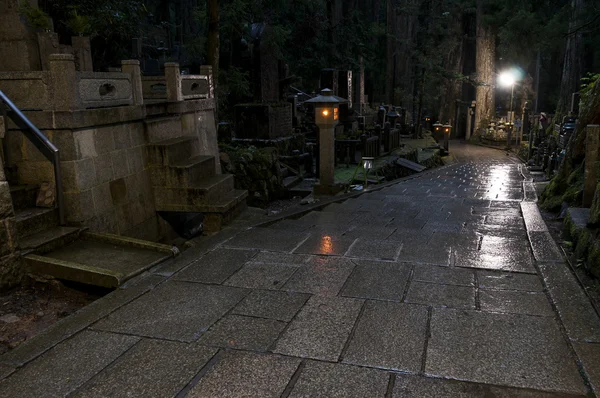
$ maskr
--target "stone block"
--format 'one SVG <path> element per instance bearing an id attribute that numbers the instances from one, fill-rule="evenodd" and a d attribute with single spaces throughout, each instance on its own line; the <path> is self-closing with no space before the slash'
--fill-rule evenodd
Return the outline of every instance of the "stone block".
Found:
<path id="1" fill-rule="evenodd" d="M 144 135 L 144 125 L 140 121 L 135 123 L 131 123 L 126 125 L 130 136 L 130 142 L 132 147 L 143 145 L 146 143 Z"/>
<path id="2" fill-rule="evenodd" d="M 52 164 L 48 161 L 39 161 L 37 162 L 20 162 L 17 169 L 18 179 L 20 184 L 38 184 L 45 182 L 54 183 L 54 169 Z"/>
<path id="3" fill-rule="evenodd" d="M 86 191 L 69 193 L 64 194 L 66 218 L 68 222 L 79 223 L 83 222 L 93 217 L 95 213 L 92 190 L 91 189 Z"/>
<path id="4" fill-rule="evenodd" d="M 127 157 L 129 169 L 130 173 L 137 173 L 143 170 L 145 166 L 144 157 L 144 147 L 139 145 L 138 147 L 127 149 Z"/>
<path id="5" fill-rule="evenodd" d="M 11 218 L 6 218 L 0 221 L 0 258 L 11 254 L 18 250 L 17 233 L 16 225 L 16 221 L 15 217 L 9 217 Z"/>
<path id="6" fill-rule="evenodd" d="M 9 184 L 5 181 L 0 181 L 0 219 L 4 219 L 4 218 L 12 216 L 14 213 L 12 199 L 10 192 Z M 0 170 L 2 169 L 0 166 Z"/>
<path id="7" fill-rule="evenodd" d="M 98 155 L 96 151 L 95 130 L 83 130 L 79 131 L 75 131 L 72 133 L 74 144 L 75 149 L 76 159 L 82 159 L 90 157 L 94 157 Z"/>
<path id="8" fill-rule="evenodd" d="M 113 172 L 114 178 L 121 178 L 126 176 L 130 174 L 129 169 L 127 155 L 127 150 L 117 150 L 119 151 L 114 151 L 110 153 L 113 168 Z"/>
<path id="9" fill-rule="evenodd" d="M 4 291 L 18 284 L 22 278 L 24 269 L 21 262 L 21 257 L 19 251 L 8 256 L 0 257 L 0 291 Z"/>
<path id="10" fill-rule="evenodd" d="M 134 225 L 131 216 L 130 207 L 128 203 L 124 205 L 116 206 L 115 211 L 116 209 L 117 220 L 120 234 L 124 234 L 124 232 L 129 231 Z"/>
<path id="11" fill-rule="evenodd" d="M 121 124 L 111 128 L 113 136 L 115 147 L 116 150 L 129 148 L 132 146 L 127 124 Z"/>
<path id="12" fill-rule="evenodd" d="M 88 190 L 97 184 L 96 171 L 94 159 L 90 158 L 86 158 L 78 161 L 61 161 L 61 168 L 63 180 L 63 186 L 64 192 L 76 192 Z"/>
<path id="13" fill-rule="evenodd" d="M 24 157 L 22 149 L 23 143 L 25 138 L 21 132 L 12 130 L 7 132 L 4 140 L 6 147 L 6 153 L 5 151 L 6 159 L 6 163 L 9 165 L 13 165 L 23 160 Z"/>
<path id="14" fill-rule="evenodd" d="M 128 193 L 127 186 L 124 179 L 120 178 L 109 183 L 110 189 L 110 194 L 112 199 L 112 203 L 116 205 L 121 205 L 127 203 L 128 199 Z"/>
<path id="15" fill-rule="evenodd" d="M 82 158 L 78 156 L 77 148 L 76 148 L 74 136 L 74 132 L 70 130 L 46 130 L 45 132 L 54 145 L 59 149 L 61 161 L 67 161 L 78 160 Z"/>
<path id="16" fill-rule="evenodd" d="M 111 152 L 115 150 L 115 146 L 113 130 L 116 128 L 112 126 L 107 127 L 102 127 L 94 130 L 94 142 L 96 150 L 97 156 L 105 153 Z"/>
<path id="17" fill-rule="evenodd" d="M 112 163 L 112 159 L 109 153 L 107 153 L 93 158 L 96 171 L 96 179 L 99 184 L 105 183 L 113 180 L 114 176 Z"/>
<path id="18" fill-rule="evenodd" d="M 117 234 L 119 233 L 118 224 L 116 213 L 113 209 L 108 210 L 110 211 L 100 214 L 96 215 L 86 222 L 86 226 L 90 228 L 91 231 L 96 232 L 105 232 Z"/>
<path id="19" fill-rule="evenodd" d="M 97 186 L 92 189 L 92 193 L 94 201 L 95 213 L 98 214 L 109 212 L 113 206 L 112 191 L 111 187 L 109 183 L 105 183 Z"/>

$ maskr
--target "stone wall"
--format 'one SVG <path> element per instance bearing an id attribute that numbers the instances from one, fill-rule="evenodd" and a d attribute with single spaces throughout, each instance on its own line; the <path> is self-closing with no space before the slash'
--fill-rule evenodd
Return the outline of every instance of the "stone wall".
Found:
<path id="1" fill-rule="evenodd" d="M 198 154 L 215 156 L 215 167 L 220 173 L 220 167 L 214 120 L 214 99 L 191 101 L 63 112 L 53 111 L 33 111 L 24 113 L 60 150 L 67 223 L 71 225 L 88 227 L 93 231 L 102 231 L 151 240 L 158 240 L 166 233 L 170 233 L 156 215 L 150 172 L 146 157 L 146 148 L 149 143 L 181 136 L 197 137 Z M 16 168 L 16 181 L 10 181 L 19 184 L 37 184 L 54 181 L 53 166 L 23 135 L 13 124 L 9 122 L 9 130 L 6 134 L 7 148 L 7 164 Z M 154 131 L 150 131 L 149 121 L 165 120 L 165 126 L 152 123 Z"/>
<path id="2" fill-rule="evenodd" d="M 2 167 L 0 167 L 0 291 L 4 290 L 16 284 L 20 281 L 22 274 L 22 269 L 18 247 L 16 226 L 16 222 L 9 187 Z"/>
<path id="3" fill-rule="evenodd" d="M 33 29 L 29 28 L 19 13 L 19 0 L 1 0 L 0 5 L 0 71 L 33 71 L 41 69 L 40 58 L 36 35 Z M 37 6 L 37 1 L 27 1 L 32 5 Z"/>

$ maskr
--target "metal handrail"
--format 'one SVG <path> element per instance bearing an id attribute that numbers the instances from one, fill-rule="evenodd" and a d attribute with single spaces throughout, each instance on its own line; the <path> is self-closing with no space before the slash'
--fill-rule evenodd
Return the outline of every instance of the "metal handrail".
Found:
<path id="1" fill-rule="evenodd" d="M 58 207 L 60 225 L 65 225 L 65 213 L 63 192 L 59 150 L 9 99 L 0 89 L 0 102 L 4 103 L 8 109 L 7 116 L 23 131 L 24 135 L 29 141 L 35 145 L 38 150 L 53 164 L 54 170 L 56 189 L 56 199 Z"/>

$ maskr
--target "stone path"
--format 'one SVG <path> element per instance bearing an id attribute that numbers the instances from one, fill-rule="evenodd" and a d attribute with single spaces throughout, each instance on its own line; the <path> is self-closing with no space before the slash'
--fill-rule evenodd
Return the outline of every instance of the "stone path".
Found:
<path id="1" fill-rule="evenodd" d="M 55 396 L 98 397 L 110 396 L 269 397 L 417 397 L 471 396 L 526 397 L 575 396 L 591 394 L 600 384 L 600 320 L 562 258 L 536 208 L 534 194 L 524 169 L 501 151 L 452 144 L 460 162 L 404 182 L 267 227 L 247 229 L 240 223 L 114 292 L 0 358 L 0 396 L 28 397 Z"/>

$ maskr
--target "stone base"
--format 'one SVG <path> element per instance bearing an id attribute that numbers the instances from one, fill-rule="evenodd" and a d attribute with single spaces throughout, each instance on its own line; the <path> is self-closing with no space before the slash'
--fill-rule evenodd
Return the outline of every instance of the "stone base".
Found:
<path id="1" fill-rule="evenodd" d="M 344 186 L 338 183 L 333 185 L 329 185 L 315 184 L 313 188 L 314 195 L 332 196 L 336 195 L 344 190 Z"/>

